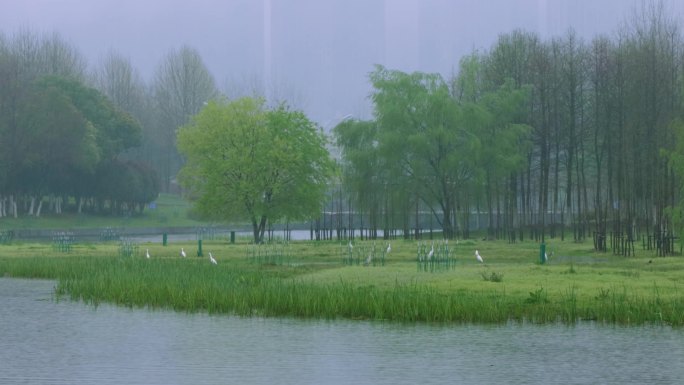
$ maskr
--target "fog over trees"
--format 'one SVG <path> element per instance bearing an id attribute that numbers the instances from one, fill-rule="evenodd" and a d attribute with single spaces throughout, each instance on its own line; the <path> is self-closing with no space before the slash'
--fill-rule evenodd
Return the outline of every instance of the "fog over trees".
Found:
<path id="1" fill-rule="evenodd" d="M 75 211 L 80 212 L 85 209 L 96 212 L 122 213 L 142 210 L 145 204 L 157 196 L 159 189 L 155 171 L 145 164 L 122 156 L 127 150 L 140 145 L 142 137 L 142 126 L 132 115 L 114 105 L 103 93 L 87 85 L 88 74 L 82 57 L 75 48 L 57 35 L 38 35 L 26 29 L 12 36 L 0 38 L 0 217 L 9 216 L 17 217 L 21 212 L 30 215 L 40 216 L 47 198 L 50 212 L 60 214 L 65 203 L 71 201 Z"/>
<path id="2" fill-rule="evenodd" d="M 546 236 L 572 237 L 577 242 L 593 235 L 596 248 L 605 250 L 608 235 L 632 241 L 642 234 L 670 234 L 674 231 L 670 207 L 678 200 L 680 179 L 664 154 L 676 144 L 672 123 L 682 115 L 682 44 L 679 21 L 672 18 L 661 2 L 645 3 L 621 29 L 611 36 L 597 36 L 587 42 L 572 32 L 546 40 L 533 33 L 517 30 L 501 35 L 491 48 L 462 59 L 457 74 L 449 80 L 435 74 L 393 72 L 381 68 L 371 74 L 375 111 L 373 121 L 347 120 L 334 129 L 343 153 L 344 184 L 354 198 L 350 203 L 368 211 L 370 227 L 383 229 L 402 228 L 406 236 L 420 226 L 420 213 L 430 211 L 447 237 L 458 233 L 467 238 L 470 218 L 475 211 L 488 214 L 488 237 L 506 237 L 511 241 L 532 237 L 543 241 Z"/>
<path id="3" fill-rule="evenodd" d="M 141 209 L 161 191 L 178 191 L 176 176 L 186 161 L 177 149 L 177 132 L 214 100 L 224 103 L 242 96 L 264 97 L 264 108 L 275 108 L 283 102 L 315 121 L 329 134 L 340 172 L 330 182 L 324 212 L 315 221 L 316 228 L 326 228 L 325 237 L 347 237 L 349 228 L 366 227 L 365 236 L 416 236 L 428 227 L 443 228 L 445 237 L 468 237 L 474 219 L 485 225 L 488 237 L 514 241 L 527 238 L 566 237 L 579 241 L 592 237 L 597 249 L 605 250 L 611 234 L 632 241 L 642 234 L 674 234 L 680 227 L 681 165 L 677 164 L 681 126 L 684 53 L 680 22 L 667 1 L 640 2 L 609 30 L 591 34 L 571 29 L 549 34 L 550 22 L 540 26 L 538 16 L 524 15 L 538 21 L 534 28 L 511 28 L 458 56 L 446 53 L 451 41 L 440 27 L 448 12 L 431 21 L 438 2 L 415 3 L 407 0 L 392 5 L 379 1 L 345 6 L 337 2 L 311 4 L 310 10 L 330 17 L 301 21 L 319 28 L 326 42 L 313 58 L 307 50 L 307 41 L 318 42 L 310 29 L 288 29 L 285 16 L 302 9 L 302 3 L 287 9 L 281 3 L 266 1 L 237 10 L 264 21 L 253 30 L 257 48 L 244 36 L 235 55 L 255 55 L 254 72 L 225 69 L 230 75 L 217 77 L 214 56 L 180 39 L 163 48 L 155 46 L 142 71 L 132 57 L 111 48 L 96 61 L 88 61 L 78 46 L 54 32 L 45 33 L 27 27 L 0 34 L 0 216 L 40 215 L 45 204 L 58 214 L 69 201 L 71 210 L 122 213 Z M 298 55 L 312 60 L 293 69 L 283 64 Z M 404 49 L 415 54 L 400 66 L 391 65 Z M 339 75 L 320 76 L 319 67 L 339 68 Z M 540 0 L 535 9 L 541 14 L 553 6 Z M 383 15 L 381 26 L 370 22 L 367 15 Z M 361 75 L 363 84 L 349 78 L 347 70 Z M 352 42 L 368 37 L 360 52 Z M 443 4 L 445 10 L 461 12 L 457 6 Z M 218 43 L 222 37 L 206 35 L 206 39 Z M 367 58 L 378 58 L 376 67 L 366 62 Z M 345 17 L 359 25 L 343 23 Z"/>

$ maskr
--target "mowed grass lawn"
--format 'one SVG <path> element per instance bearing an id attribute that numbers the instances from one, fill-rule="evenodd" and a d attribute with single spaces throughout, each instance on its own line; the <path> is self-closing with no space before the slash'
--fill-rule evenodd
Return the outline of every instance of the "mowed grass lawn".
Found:
<path id="1" fill-rule="evenodd" d="M 407 321 L 454 322 L 507 322 L 511 320 L 538 322 L 574 322 L 588 320 L 625 324 L 660 323 L 679 325 L 684 324 L 684 257 L 656 257 L 654 251 L 637 249 L 637 256 L 626 257 L 594 252 L 590 241 L 584 243 L 550 240 L 547 244 L 549 263 L 539 264 L 539 245 L 534 242 L 511 244 L 501 241 L 461 241 L 448 243 L 454 265 L 430 272 L 420 270 L 417 261 L 418 242 L 395 240 L 383 266 L 344 265 L 342 260 L 349 254 L 346 242 L 293 242 L 285 246 L 253 246 L 244 239 L 234 245 L 221 241 L 204 241 L 205 258 L 196 257 L 196 242 L 178 243 L 163 246 L 157 243 L 139 244 L 137 254 L 131 257 L 119 256 L 118 243 L 76 244 L 68 254 L 56 251 L 48 244 L 15 244 L 0 246 L 0 274 L 6 276 L 51 278 L 59 280 L 58 292 L 91 302 L 107 301 L 129 306 L 144 306 L 247 315 L 375 319 Z M 371 250 L 374 241 L 355 241 L 354 250 Z M 263 255 L 280 254 L 278 259 L 256 261 L 252 256 L 257 252 Z M 377 262 L 388 241 L 377 240 L 375 244 Z M 210 264 L 207 256 L 210 250 L 219 263 L 215 266 Z M 485 260 L 484 265 L 477 262 L 474 255 L 476 248 Z M 183 246 L 190 257 L 183 259 L 178 255 Z M 143 257 L 148 248 L 152 259 Z"/>

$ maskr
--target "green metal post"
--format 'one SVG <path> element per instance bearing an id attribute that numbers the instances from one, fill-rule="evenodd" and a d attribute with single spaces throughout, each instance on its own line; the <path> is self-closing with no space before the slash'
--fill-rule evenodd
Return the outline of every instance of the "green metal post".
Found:
<path id="1" fill-rule="evenodd" d="M 231 231 L 230 234 L 230 243 L 233 244 L 235 243 L 235 231 Z"/>
<path id="2" fill-rule="evenodd" d="M 167 244 L 167 242 L 168 238 L 167 233 L 163 233 L 163 246 L 166 246 Z"/>
<path id="3" fill-rule="evenodd" d="M 198 242 L 198 248 L 197 255 L 198 257 L 202 257 L 203 256 L 202 247 L 202 239 L 199 239 Z"/>

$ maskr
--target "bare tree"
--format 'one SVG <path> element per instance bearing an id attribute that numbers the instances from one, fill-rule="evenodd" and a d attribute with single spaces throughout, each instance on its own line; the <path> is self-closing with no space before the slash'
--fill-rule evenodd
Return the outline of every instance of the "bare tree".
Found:
<path id="1" fill-rule="evenodd" d="M 144 95 L 144 83 L 138 70 L 134 68 L 129 59 L 111 50 L 103 59 L 92 75 L 92 80 L 96 88 L 109 98 L 112 103 L 118 107 L 134 116 L 139 117 Z"/>
<path id="2" fill-rule="evenodd" d="M 276 79 L 271 81 L 267 84 L 263 78 L 255 74 L 245 76 L 238 78 L 227 79 L 224 84 L 223 91 L 226 96 L 230 99 L 236 99 L 242 97 L 253 97 L 262 98 L 266 101 L 267 105 L 273 108 L 283 103 L 295 109 L 303 109 L 305 105 L 304 97 L 294 85 L 282 79 Z"/>
<path id="3" fill-rule="evenodd" d="M 8 41 L 8 48 L 11 55 L 15 57 L 19 64 L 21 71 L 21 80 L 27 82 L 43 75 L 54 75 L 81 80 L 85 77 L 87 62 L 77 48 L 66 41 L 57 33 L 46 35 L 39 35 L 27 29 L 22 29 L 10 37 Z"/>
<path id="4" fill-rule="evenodd" d="M 156 72 L 153 82 L 152 89 L 159 118 L 156 122 L 157 126 L 157 131 L 164 154 L 163 168 L 161 177 L 163 186 L 168 191 L 170 187 L 170 183 L 182 165 L 182 160 L 176 149 L 176 130 L 187 123 L 190 117 L 199 112 L 208 101 L 215 98 L 218 94 L 213 77 L 205 65 L 198 51 L 188 46 L 184 46 L 179 49 L 170 51 L 167 56 L 163 58 Z"/>

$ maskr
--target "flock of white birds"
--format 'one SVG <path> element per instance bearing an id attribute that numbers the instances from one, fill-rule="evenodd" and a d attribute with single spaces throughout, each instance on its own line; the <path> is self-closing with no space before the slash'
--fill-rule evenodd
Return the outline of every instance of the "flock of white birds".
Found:
<path id="1" fill-rule="evenodd" d="M 484 258 L 480 255 L 478 250 L 475 250 L 475 258 L 479 263 L 484 264 Z M 427 256 L 427 259 L 430 260 L 434 254 L 434 244 L 432 244 L 431 248 Z M 209 259 L 212 264 L 217 265 L 218 263 L 216 259 L 213 256 L 211 252 L 209 252 Z M 369 254 L 365 261 L 364 260 L 364 265 L 369 265 L 372 261 L 372 255 Z M 389 242 L 385 251 L 385 255 L 388 255 L 391 251 L 391 245 Z M 186 258 L 187 255 L 183 247 L 181 247 L 180 254 L 181 257 Z M 149 250 L 150 249 L 146 249 L 146 258 L 150 260 L 151 256 Z M 544 253 L 544 263 L 548 262 L 548 257 L 547 253 Z M 354 246 L 350 240 L 348 246 L 351 251 Z"/>
<path id="2" fill-rule="evenodd" d="M 217 265 L 218 263 L 216 259 L 214 257 L 210 251 L 209 253 L 209 259 L 212 264 Z M 180 255 L 182 258 L 186 258 L 188 256 L 187 255 L 183 247 L 181 247 L 180 254 Z M 149 249 L 146 249 L 146 258 L 149 259 L 151 258 L 151 253 L 150 255 Z"/>
<path id="3" fill-rule="evenodd" d="M 484 264 L 484 258 L 480 255 L 478 250 L 475 250 L 475 258 L 479 263 Z M 427 260 L 431 260 L 434 254 L 434 243 L 433 243 L 429 252 L 428 251 Z M 372 261 L 372 254 L 369 254 L 365 261 L 364 260 L 364 265 L 369 265 Z M 389 254 L 391 250 L 391 245 L 389 242 L 385 251 L 385 255 Z M 352 251 L 354 247 L 350 239 L 348 246 L 349 250 Z M 547 262 L 549 260 L 545 252 L 544 257 L 544 262 Z"/>

